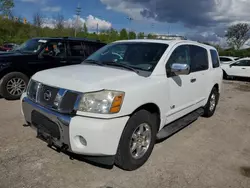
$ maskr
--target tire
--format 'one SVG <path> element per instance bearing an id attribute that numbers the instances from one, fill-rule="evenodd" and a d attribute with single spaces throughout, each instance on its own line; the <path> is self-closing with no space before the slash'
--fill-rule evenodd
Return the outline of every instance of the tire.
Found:
<path id="1" fill-rule="evenodd" d="M 0 95 L 4 98 L 8 100 L 15 100 L 20 99 L 21 96 L 24 91 L 26 91 L 29 80 L 29 78 L 25 75 L 23 73 L 17 72 L 13 72 L 6 74 L 0 81 Z M 16 88 L 19 88 L 15 93 L 13 89 L 12 92 L 10 88 L 7 88 L 14 83 L 16 83 Z"/>
<path id="2" fill-rule="evenodd" d="M 203 117 L 211 117 L 213 116 L 216 109 L 218 103 L 219 97 L 218 89 L 214 87 L 211 92 L 208 99 L 207 103 L 204 108 L 204 112 Z"/>
<path id="3" fill-rule="evenodd" d="M 157 127 L 157 120 L 156 115 L 149 112 L 145 110 L 140 110 L 131 116 L 126 125 L 121 137 L 118 148 L 115 160 L 115 165 L 124 170 L 130 171 L 135 170 L 142 166 L 148 159 L 151 154 L 155 144 L 156 139 Z M 151 131 L 151 140 L 148 145 L 147 150 L 145 149 L 144 144 L 146 143 L 145 141 L 143 145 L 145 152 L 142 156 L 137 156 L 134 154 L 138 152 L 136 148 L 135 153 L 131 152 L 131 142 L 135 141 L 136 140 L 132 138 L 132 135 L 136 135 L 133 133 L 139 131 L 138 127 L 142 126 L 145 125 L 144 130 L 146 130 L 146 126 Z M 137 141 L 139 137 L 137 136 Z M 139 143 L 142 144 L 143 142 Z"/>

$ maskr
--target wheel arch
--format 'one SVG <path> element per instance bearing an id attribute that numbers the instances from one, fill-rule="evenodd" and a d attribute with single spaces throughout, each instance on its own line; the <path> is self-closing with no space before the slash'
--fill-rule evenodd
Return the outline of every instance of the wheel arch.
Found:
<path id="1" fill-rule="evenodd" d="M 157 120 L 157 131 L 159 130 L 161 122 L 161 112 L 159 106 L 154 103 L 148 103 L 144 104 L 138 107 L 132 112 L 130 116 L 131 116 L 135 113 L 143 109 L 149 111 L 151 113 L 156 115 L 157 119 L 156 122 Z"/>
<path id="2" fill-rule="evenodd" d="M 7 68 L 1 71 L 0 74 L 0 79 L 2 79 L 5 75 L 10 73 L 13 72 L 19 72 L 25 75 L 30 79 L 30 78 L 32 75 L 32 74 L 26 71 L 25 71 L 18 69 L 10 67 L 11 68 Z"/>

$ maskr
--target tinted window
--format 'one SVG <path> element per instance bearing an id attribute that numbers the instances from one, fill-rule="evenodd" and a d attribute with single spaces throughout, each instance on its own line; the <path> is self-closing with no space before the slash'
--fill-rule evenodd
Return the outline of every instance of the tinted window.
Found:
<path id="1" fill-rule="evenodd" d="M 233 65 L 238 66 L 250 66 L 250 60 L 241 60 L 239 61 L 235 64 Z"/>
<path id="2" fill-rule="evenodd" d="M 98 43 L 84 42 L 82 43 L 84 52 L 86 56 L 87 57 L 96 51 L 100 48 L 102 47 L 102 45 Z"/>
<path id="3" fill-rule="evenodd" d="M 220 66 L 220 61 L 219 60 L 217 51 L 213 50 L 210 50 L 212 60 L 213 68 L 216 68 Z"/>
<path id="4" fill-rule="evenodd" d="M 190 49 L 191 65 L 191 72 L 195 72 L 200 71 L 207 70 L 209 66 L 208 59 L 208 54 L 206 49 L 205 48 L 193 45 L 190 45 Z"/>
<path id="5" fill-rule="evenodd" d="M 223 57 L 220 57 L 220 61 L 223 62 L 232 61 L 232 59 Z"/>
<path id="6" fill-rule="evenodd" d="M 61 42 L 55 41 L 50 41 L 52 42 L 48 42 L 45 46 L 44 50 L 43 50 L 42 54 L 47 54 L 54 57 L 66 57 L 66 55 L 65 44 Z"/>
<path id="7" fill-rule="evenodd" d="M 77 41 L 75 42 L 71 41 L 70 40 L 69 45 L 71 56 L 85 56 L 85 55 L 82 44 L 80 44 L 82 43 Z"/>

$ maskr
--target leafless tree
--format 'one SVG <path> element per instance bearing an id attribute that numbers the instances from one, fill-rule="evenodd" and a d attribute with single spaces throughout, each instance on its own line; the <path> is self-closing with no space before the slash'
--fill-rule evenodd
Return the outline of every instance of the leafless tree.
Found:
<path id="1" fill-rule="evenodd" d="M 44 19 L 42 15 L 38 12 L 34 14 L 33 17 L 33 24 L 37 27 L 42 27 L 44 23 Z"/>
<path id="2" fill-rule="evenodd" d="M 64 16 L 60 14 L 58 14 L 54 19 L 54 27 L 59 30 L 62 30 L 64 27 Z"/>

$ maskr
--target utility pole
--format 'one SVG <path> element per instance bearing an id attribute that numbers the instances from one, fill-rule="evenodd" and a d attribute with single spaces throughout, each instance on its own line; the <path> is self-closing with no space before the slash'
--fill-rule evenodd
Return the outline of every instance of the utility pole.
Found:
<path id="1" fill-rule="evenodd" d="M 131 25 L 131 20 L 132 22 L 133 18 L 129 17 L 126 18 L 129 20 L 129 26 Z M 130 28 L 129 28 L 128 33 L 128 39 L 130 39 L 129 32 L 130 34 Z"/>
<path id="2" fill-rule="evenodd" d="M 77 30 L 79 25 L 79 18 L 81 13 L 81 9 L 79 3 L 78 4 L 78 5 L 76 9 L 76 13 L 77 19 L 76 17 L 75 31 L 75 38 L 77 34 Z"/>
<path id="3" fill-rule="evenodd" d="M 97 36 L 99 32 L 99 26 L 97 22 L 97 29 L 96 27 L 97 31 Z"/>

